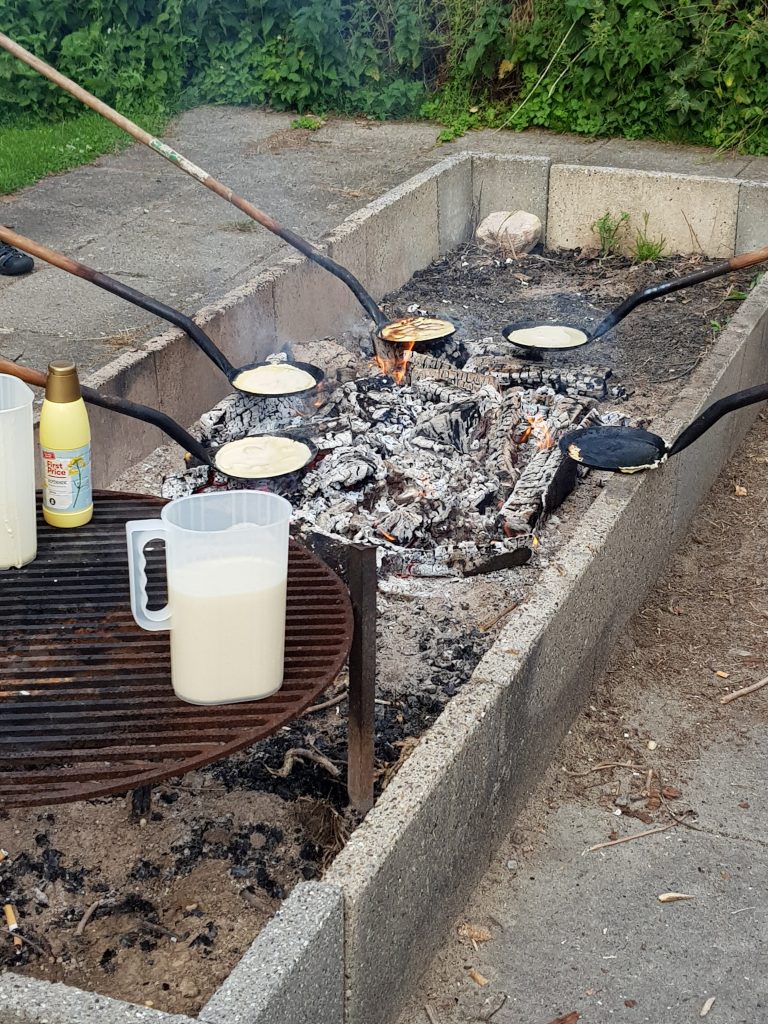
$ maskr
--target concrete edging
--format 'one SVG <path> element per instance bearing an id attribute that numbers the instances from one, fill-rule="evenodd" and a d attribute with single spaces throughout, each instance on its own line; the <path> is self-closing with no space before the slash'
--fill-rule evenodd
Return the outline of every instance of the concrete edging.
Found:
<path id="1" fill-rule="evenodd" d="M 199 1015 L 208 1024 L 342 1024 L 382 1024 L 393 1019 L 488 863 L 495 840 L 501 838 L 585 697 L 615 638 L 682 537 L 688 521 L 755 414 L 746 410 L 728 418 L 709 434 L 707 447 L 693 446 L 657 472 L 636 478 L 614 478 L 583 518 L 572 541 L 543 575 L 532 601 L 515 612 L 465 689 L 449 704 L 331 868 L 323 884 L 301 884 Z M 548 239 L 557 237 L 559 213 L 547 203 L 567 179 L 573 196 L 583 178 L 604 181 L 607 168 L 553 166 L 548 158 L 464 154 L 446 159 L 346 219 L 326 241 L 328 252 L 354 270 L 376 297 L 405 283 L 414 271 L 470 237 L 472 225 L 486 204 L 510 208 L 527 205 L 547 223 Z M 235 364 L 258 359 L 281 343 L 337 332 L 360 323 L 360 311 L 345 288 L 302 258 L 291 257 L 199 313 L 196 317 Z M 189 424 L 229 392 L 228 384 L 179 331 L 170 331 L 108 365 L 88 383 L 161 409 Z M 768 278 L 743 305 L 658 428 L 672 434 L 712 399 L 768 375 Z M 113 1024 L 189 1024 L 189 1019 L 10 974 L 0 977 L 0 1024 L 53 1024 L 97 1020 Z M 152 428 L 115 431 L 113 416 L 94 409 L 91 414 L 97 457 L 97 482 L 103 484 L 165 440 Z M 616 181 L 683 177 L 694 191 L 719 180 L 729 199 L 723 238 L 751 238 L 753 212 L 765 203 L 768 187 L 751 182 L 616 170 Z M 346 965 L 346 1017 L 342 1017 L 341 973 Z M 315 972 L 307 969 L 309 955 L 322 966 Z"/>

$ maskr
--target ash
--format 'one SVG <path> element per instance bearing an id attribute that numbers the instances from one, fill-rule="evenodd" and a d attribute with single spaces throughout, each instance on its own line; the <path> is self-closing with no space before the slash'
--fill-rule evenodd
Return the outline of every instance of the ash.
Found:
<path id="1" fill-rule="evenodd" d="M 313 440 L 319 454 L 309 469 L 271 482 L 270 487 L 291 499 L 301 534 L 378 547 L 380 575 L 435 577 L 472 575 L 522 564 L 530 557 L 541 518 L 555 509 L 575 486 L 577 469 L 557 448 L 559 436 L 577 426 L 626 420 L 618 414 L 600 415 L 596 403 L 609 396 L 610 371 L 596 366 L 558 371 L 503 358 L 487 338 L 462 345 L 451 339 L 450 348 L 437 356 L 411 352 L 402 384 L 381 371 L 371 374 L 370 362 L 360 359 L 338 376 L 352 376 L 329 387 L 323 398 L 260 399 L 232 394 L 200 420 L 202 439 L 213 447 L 256 432 L 286 432 Z M 265 486 L 230 480 L 206 466 L 197 466 L 164 479 L 163 495 L 170 498 L 216 488 Z M 611 398 L 622 399 L 622 389 L 613 388 Z"/>

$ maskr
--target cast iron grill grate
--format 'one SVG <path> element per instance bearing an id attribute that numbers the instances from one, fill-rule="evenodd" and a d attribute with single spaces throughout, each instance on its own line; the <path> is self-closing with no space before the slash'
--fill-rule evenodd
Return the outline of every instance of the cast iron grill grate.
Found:
<path id="1" fill-rule="evenodd" d="M 164 502 L 151 497 L 103 492 L 96 495 L 94 519 L 88 526 L 73 531 L 55 530 L 38 520 L 38 558 L 26 567 L 0 573 L 0 807 L 58 803 L 119 793 L 181 774 L 224 757 L 266 737 L 302 713 L 337 676 L 349 652 L 353 630 L 352 609 L 345 586 L 322 561 L 292 540 L 290 549 L 287 606 L 285 680 L 279 693 L 260 701 L 213 707 L 192 706 L 175 699 L 171 687 L 168 633 L 147 633 L 134 623 L 129 602 L 125 522 L 157 515 Z M 161 588 L 155 585 L 153 605 L 162 603 Z M 222 650 L 221 671 L 226 673 L 226 652 Z"/>

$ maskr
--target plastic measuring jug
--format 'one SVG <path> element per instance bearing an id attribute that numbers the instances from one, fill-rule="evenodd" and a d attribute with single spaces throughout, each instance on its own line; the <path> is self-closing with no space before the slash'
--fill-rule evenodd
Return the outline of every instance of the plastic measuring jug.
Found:
<path id="1" fill-rule="evenodd" d="M 0 374 L 0 569 L 19 567 L 33 560 L 37 553 L 36 507 L 34 465 L 33 404 L 33 392 L 21 381 L 10 375 Z"/>
<path id="2" fill-rule="evenodd" d="M 177 697 L 194 704 L 216 704 L 261 699 L 279 690 L 283 677 L 290 502 L 276 495 L 258 491 L 237 491 L 194 495 L 172 501 L 162 509 L 161 519 L 127 522 L 131 607 L 136 622 L 146 630 L 170 630 L 172 684 Z M 145 547 L 153 539 L 164 540 L 169 603 L 160 610 L 148 610 Z"/>

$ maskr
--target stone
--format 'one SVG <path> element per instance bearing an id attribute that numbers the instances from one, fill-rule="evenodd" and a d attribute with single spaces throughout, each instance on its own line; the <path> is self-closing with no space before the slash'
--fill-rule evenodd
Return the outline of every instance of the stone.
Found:
<path id="1" fill-rule="evenodd" d="M 540 240 L 542 233 L 542 222 L 536 215 L 521 211 L 498 211 L 488 215 L 480 224 L 476 231 L 476 239 L 479 243 L 497 246 L 514 257 L 529 252 Z"/>

